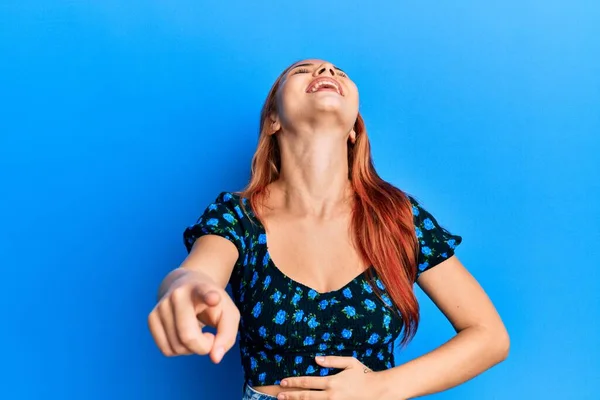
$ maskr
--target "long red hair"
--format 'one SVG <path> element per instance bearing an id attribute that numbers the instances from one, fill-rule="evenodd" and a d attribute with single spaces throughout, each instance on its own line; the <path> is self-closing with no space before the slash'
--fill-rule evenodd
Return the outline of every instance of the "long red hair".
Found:
<path id="1" fill-rule="evenodd" d="M 402 320 L 403 330 L 401 344 L 407 344 L 416 332 L 419 321 L 419 306 L 413 290 L 413 286 L 417 271 L 417 252 L 418 244 L 414 230 L 412 205 L 406 193 L 385 181 L 378 175 L 373 165 L 369 141 L 362 116 L 358 113 L 354 128 L 356 135 L 355 143 L 348 142 L 349 177 L 355 196 L 352 219 L 354 241 L 362 258 L 368 265 L 372 265 L 385 287 L 395 308 L 394 313 Z M 275 135 L 269 135 L 270 112 L 276 111 L 276 94 L 283 78 L 295 63 L 282 72 L 271 88 L 263 106 L 260 119 L 260 134 L 257 148 L 252 160 L 251 177 L 248 186 L 239 194 L 248 200 L 257 218 L 261 219 L 260 212 L 264 199 L 267 194 L 266 189 L 269 184 L 278 179 L 281 163 L 278 143 Z M 371 285 L 376 294 L 381 298 L 381 290 L 375 285 Z M 372 279 L 370 268 L 365 273 Z"/>

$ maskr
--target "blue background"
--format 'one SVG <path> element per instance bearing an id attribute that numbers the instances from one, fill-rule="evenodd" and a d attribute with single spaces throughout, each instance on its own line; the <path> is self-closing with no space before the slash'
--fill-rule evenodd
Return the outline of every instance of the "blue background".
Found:
<path id="1" fill-rule="evenodd" d="M 3 399 L 239 399 L 242 377 L 237 346 L 218 367 L 201 357 L 165 359 L 153 344 L 146 323 L 160 280 L 185 257 L 181 232 L 221 190 L 239 190 L 246 182 L 258 132 L 258 113 L 272 81 L 288 64 L 305 57 L 327 58 L 347 71 L 360 87 L 361 107 L 373 144 L 376 166 L 384 178 L 419 197 L 444 226 L 464 237 L 458 256 L 480 281 L 497 306 L 512 336 L 509 360 L 464 385 L 430 398 L 447 399 L 597 399 L 600 370 L 599 277 L 600 205 L 600 7 L 596 1 L 496 1 L 410 2 L 352 1 L 294 2 L 252 1 L 5 1 L 0 2 L 0 263 L 2 270 L 2 363 L 0 395 Z M 401 363 L 432 349 L 452 337 L 451 327 L 421 291 L 423 323 L 411 347 L 396 356 Z"/>

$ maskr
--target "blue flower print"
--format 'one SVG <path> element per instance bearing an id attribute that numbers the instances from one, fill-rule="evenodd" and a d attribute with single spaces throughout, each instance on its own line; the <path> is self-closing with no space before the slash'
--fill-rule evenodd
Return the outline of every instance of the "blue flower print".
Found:
<path id="1" fill-rule="evenodd" d="M 311 316 L 308 321 L 308 326 L 312 329 L 316 328 L 316 327 L 321 324 L 316 320 L 315 316 Z"/>
<path id="2" fill-rule="evenodd" d="M 286 337 L 280 334 L 277 334 L 275 338 L 275 340 L 276 344 L 280 345 L 284 345 L 287 339 L 286 338 Z"/>
<path id="3" fill-rule="evenodd" d="M 366 282 L 363 282 L 363 289 L 368 293 L 372 293 L 373 291 L 372 287 L 370 286 L 368 282 L 364 281 Z"/>
<path id="4" fill-rule="evenodd" d="M 240 205 L 236 205 L 234 208 L 235 212 L 236 212 L 237 216 L 240 220 L 244 218 L 243 212 L 242 211 L 239 206 Z"/>
<path id="5" fill-rule="evenodd" d="M 258 238 L 258 243 L 261 244 L 266 244 L 266 234 L 260 234 Z"/>
<path id="6" fill-rule="evenodd" d="M 345 306 L 347 307 L 344 307 L 343 311 L 347 316 L 351 318 L 355 316 L 356 316 L 356 311 L 354 307 L 350 306 Z"/>
<path id="7" fill-rule="evenodd" d="M 282 361 L 283 357 L 280 355 L 275 355 L 275 360 L 278 364 Z"/>
<path id="8" fill-rule="evenodd" d="M 258 281 L 258 273 L 255 271 L 254 271 L 251 282 L 250 283 L 250 287 L 254 287 L 254 284 L 255 286 L 257 279 Z"/>
<path id="9" fill-rule="evenodd" d="M 276 304 L 279 304 L 281 301 L 281 297 L 282 295 L 280 291 L 279 290 L 275 290 L 275 292 L 271 297 Z"/>
<path id="10" fill-rule="evenodd" d="M 423 236 L 422 230 L 418 227 L 415 227 L 416 237 L 418 238 L 422 238 Z"/>
<path id="11" fill-rule="evenodd" d="M 223 200 L 226 202 L 232 199 L 232 195 L 229 193 L 225 193 L 223 197 Z"/>
<path id="12" fill-rule="evenodd" d="M 372 355 L 372 351 L 374 350 L 370 349 L 367 349 L 365 353 L 366 356 L 369 357 Z"/>
<path id="13" fill-rule="evenodd" d="M 218 219 L 214 218 L 209 219 L 206 223 L 209 226 L 214 226 L 218 225 Z"/>
<path id="14" fill-rule="evenodd" d="M 314 367 L 311 365 L 307 368 L 306 372 L 307 374 L 311 374 L 315 372 L 316 371 Z"/>
<path id="15" fill-rule="evenodd" d="M 252 311 L 252 315 L 256 318 L 261 314 L 262 307 L 262 303 L 261 302 L 257 302 L 259 303 L 256 303 Z"/>
<path id="16" fill-rule="evenodd" d="M 308 337 L 305 337 L 304 342 L 303 342 L 305 346 L 309 346 L 314 344 L 314 337 L 310 336 L 306 336 Z"/>
<path id="17" fill-rule="evenodd" d="M 280 325 L 284 323 L 286 319 L 287 314 L 286 313 L 284 310 L 279 310 L 274 320 L 274 322 Z"/>
<path id="18" fill-rule="evenodd" d="M 447 241 L 448 246 L 452 249 L 455 249 L 456 245 L 456 241 L 455 239 L 451 239 Z"/>
<path id="19" fill-rule="evenodd" d="M 418 216 L 419 215 L 419 211 L 418 207 L 417 207 L 414 205 L 412 205 L 412 212 L 414 216 Z"/>
<path id="20" fill-rule="evenodd" d="M 263 326 L 260 327 L 258 332 L 259 332 L 260 337 L 265 338 L 267 335 L 267 331 L 265 327 Z"/>
<path id="21" fill-rule="evenodd" d="M 258 377 L 259 381 L 259 382 L 264 383 L 266 378 L 266 373 L 264 372 L 258 375 L 260 376 Z"/>
<path id="22" fill-rule="evenodd" d="M 374 344 L 378 341 L 379 337 L 380 336 L 376 333 L 373 333 L 369 338 L 367 342 L 370 344 Z"/>
<path id="23" fill-rule="evenodd" d="M 351 288 L 345 288 L 342 293 L 343 293 L 344 297 L 349 299 L 352 298 L 352 293 L 350 289 Z"/>
<path id="24" fill-rule="evenodd" d="M 304 312 L 303 310 L 298 310 L 294 313 L 293 317 L 296 323 L 297 322 L 301 322 L 303 318 Z"/>
<path id="25" fill-rule="evenodd" d="M 393 304 L 390 298 L 387 294 L 383 293 L 381 297 L 382 297 L 382 301 L 384 302 L 387 307 L 393 307 Z"/>
<path id="26" fill-rule="evenodd" d="M 376 305 L 372 300 L 368 299 L 364 301 L 365 306 L 366 310 L 371 312 L 375 310 L 376 309 Z"/>
<path id="27" fill-rule="evenodd" d="M 319 344 L 319 347 L 318 347 L 320 351 L 324 351 L 327 350 L 327 345 L 324 343 Z"/>
<path id="28" fill-rule="evenodd" d="M 299 293 L 295 293 L 291 301 L 291 302 L 295 307 L 301 298 L 301 295 Z"/>
<path id="29" fill-rule="evenodd" d="M 217 206 L 218 208 L 217 204 L 213 203 L 209 205 L 208 209 L 209 211 L 213 211 L 217 210 Z"/>
<path id="30" fill-rule="evenodd" d="M 250 357 L 250 366 L 252 370 L 256 370 L 258 366 L 257 360 L 253 357 Z"/>
<path id="31" fill-rule="evenodd" d="M 426 246 L 424 246 L 421 248 L 421 252 L 425 255 L 428 256 L 432 254 L 432 252 L 430 248 Z"/>
<path id="32" fill-rule="evenodd" d="M 271 281 L 271 277 L 269 274 L 265 279 L 263 285 L 263 289 L 266 290 L 269 286 Z"/>
<path id="33" fill-rule="evenodd" d="M 320 371 L 320 376 L 327 376 L 329 371 L 328 368 L 321 368 Z"/>
<path id="34" fill-rule="evenodd" d="M 375 280 L 377 287 L 381 290 L 385 290 L 385 287 L 382 281 L 378 278 Z"/>
<path id="35" fill-rule="evenodd" d="M 340 350 L 344 350 L 345 347 L 344 344 L 338 344 L 336 347 L 336 349 L 342 351 Z"/>
<path id="36" fill-rule="evenodd" d="M 319 307 L 322 311 L 323 310 L 327 307 L 328 303 L 328 301 L 327 300 L 323 300 L 319 303 Z"/>
<path id="37" fill-rule="evenodd" d="M 331 334 L 329 332 L 325 332 L 322 336 L 322 338 L 324 341 L 328 341 L 331 337 Z"/>
<path id="38" fill-rule="evenodd" d="M 235 224 L 235 218 L 230 214 L 223 214 L 223 218 L 228 222 L 233 224 L 234 222 Z"/>
<path id="39" fill-rule="evenodd" d="M 313 300 L 317 295 L 318 294 L 315 290 L 311 289 L 310 291 L 309 289 L 308 295 L 309 299 Z"/>
<path id="40" fill-rule="evenodd" d="M 387 315 L 384 315 L 383 324 L 385 329 L 387 330 L 389 329 L 389 325 L 391 321 L 391 318 L 389 314 L 385 314 Z"/>
<path id="41" fill-rule="evenodd" d="M 430 218 L 426 218 L 423 222 L 426 230 L 431 230 L 435 227 L 433 223 Z"/>
<path id="42" fill-rule="evenodd" d="M 351 338 L 352 334 L 352 331 L 348 329 L 344 329 L 342 332 L 342 337 L 346 339 L 347 339 Z"/>

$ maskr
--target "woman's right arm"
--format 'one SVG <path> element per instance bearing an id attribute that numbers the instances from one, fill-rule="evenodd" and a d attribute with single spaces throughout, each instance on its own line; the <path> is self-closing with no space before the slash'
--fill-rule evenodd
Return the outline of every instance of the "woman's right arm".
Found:
<path id="1" fill-rule="evenodd" d="M 239 311 L 225 289 L 239 255 L 238 250 L 232 242 L 217 235 L 205 235 L 196 240 L 189 254 L 179 267 L 168 274 L 161 282 L 158 293 L 158 301 L 148 318 L 149 328 L 158 347 L 167 356 L 198 354 L 203 355 L 210 354 L 212 361 L 218 363 L 226 352 L 235 344 L 240 317 Z M 216 336 L 208 332 L 202 332 L 202 325 L 216 327 Z"/>

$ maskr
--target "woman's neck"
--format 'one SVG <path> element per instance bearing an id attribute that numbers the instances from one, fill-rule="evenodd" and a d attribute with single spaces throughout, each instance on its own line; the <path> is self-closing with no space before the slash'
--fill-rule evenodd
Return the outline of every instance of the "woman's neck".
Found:
<path id="1" fill-rule="evenodd" d="M 339 135 L 324 135 L 320 133 L 318 138 L 303 139 L 297 136 L 285 138 L 279 142 L 282 163 L 279 180 L 272 186 L 282 194 L 278 202 L 282 201 L 284 206 L 294 213 L 323 217 L 330 215 L 334 211 L 338 211 L 341 205 L 348 202 L 351 186 L 348 176 L 348 162 L 347 149 L 345 142 L 341 144 Z"/>

